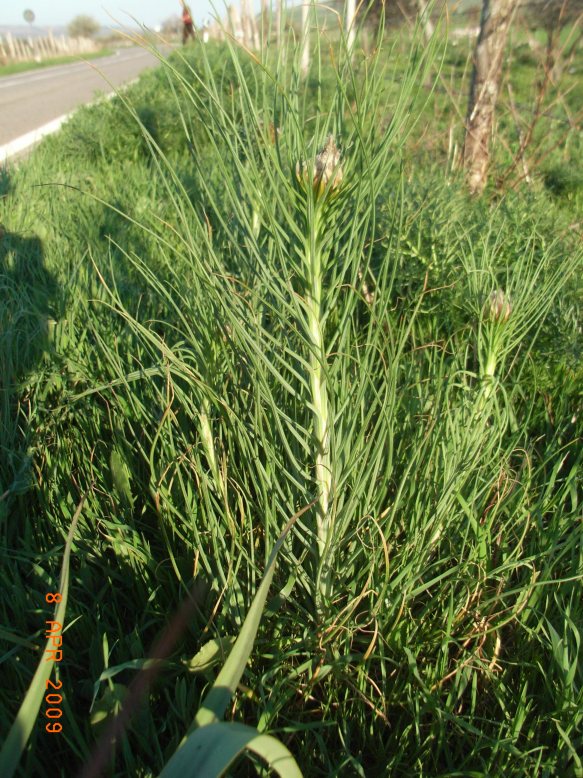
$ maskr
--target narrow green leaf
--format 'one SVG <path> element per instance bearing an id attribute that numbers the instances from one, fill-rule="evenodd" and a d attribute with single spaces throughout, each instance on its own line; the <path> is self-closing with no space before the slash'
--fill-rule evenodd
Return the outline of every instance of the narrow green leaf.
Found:
<path id="1" fill-rule="evenodd" d="M 101 683 L 114 677 L 125 670 L 146 670 L 154 666 L 167 665 L 167 662 L 162 662 L 157 659 L 147 659 L 141 658 L 128 661 L 112 667 L 107 668 L 102 672 L 97 680 L 94 684 L 92 704 L 89 711 L 93 710 L 93 705 L 98 695 Z"/>
<path id="2" fill-rule="evenodd" d="M 267 763 L 270 768 L 282 778 L 302 778 L 302 774 L 295 760 L 287 748 L 272 736 L 260 734 L 253 728 L 237 723 L 218 722 L 206 726 L 197 730 L 189 736 L 186 742 L 174 755 L 160 774 L 160 778 L 219 778 L 237 756 L 247 749 L 253 752 Z"/>
<path id="3" fill-rule="evenodd" d="M 0 640 L 17 644 L 26 648 L 33 651 L 38 651 L 38 646 L 31 642 L 0 627 Z"/>
<path id="4" fill-rule="evenodd" d="M 198 673 L 205 672 L 224 659 L 229 650 L 232 648 L 236 640 L 234 636 L 226 636 L 221 638 L 213 639 L 204 644 L 194 657 L 186 666 L 189 672 Z"/>
<path id="5" fill-rule="evenodd" d="M 125 506 L 129 508 L 133 507 L 134 499 L 131 488 L 130 477 L 130 472 L 124 458 L 118 449 L 114 448 L 111 452 L 110 459 L 110 465 L 114 487 L 120 499 Z"/>

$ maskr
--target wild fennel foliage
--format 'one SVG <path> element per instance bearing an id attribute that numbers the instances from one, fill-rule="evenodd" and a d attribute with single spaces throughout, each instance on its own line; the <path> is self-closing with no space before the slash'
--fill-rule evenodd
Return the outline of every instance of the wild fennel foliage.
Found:
<path id="1" fill-rule="evenodd" d="M 107 710 L 126 661 L 146 656 L 164 620 L 195 580 L 199 611 L 151 698 L 152 714 L 140 715 L 120 750 L 117 774 L 153 774 L 173 755 L 215 675 L 188 676 L 188 661 L 208 638 L 238 635 L 272 548 L 289 516 L 307 505 L 285 542 L 242 692 L 233 699 L 233 716 L 281 738 L 307 774 L 441 774 L 447 770 L 510 775 L 576 768 L 580 718 L 580 555 L 577 432 L 566 407 L 551 425 L 531 378 L 539 325 L 581 257 L 551 244 L 531 218 L 523 235 L 505 225 L 502 211 L 474 214 L 455 188 L 433 180 L 421 208 L 399 166 L 415 90 L 424 99 L 422 61 L 416 60 L 396 104 L 384 105 L 384 54 L 355 75 L 322 65 L 305 87 L 287 62 L 254 64 L 233 49 L 227 62 L 197 52 L 195 61 L 173 59 L 163 72 L 185 144 L 179 154 L 142 125 L 140 139 L 144 168 L 102 166 L 102 187 L 83 186 L 104 202 L 115 190 L 118 213 L 69 191 L 57 196 L 76 205 L 83 235 L 76 236 L 73 217 L 63 217 L 73 246 L 90 247 L 74 278 L 77 301 L 55 325 L 53 386 L 37 379 L 34 437 L 44 481 L 46 516 L 60 529 L 71 515 L 71 478 L 89 493 L 76 554 L 75 590 L 67 608 L 84 617 L 68 631 L 76 656 L 80 700 L 67 718 L 75 762 L 87 756 L 91 730 L 86 711 L 96 682 L 108 671 L 97 691 L 100 710 Z M 317 368 L 325 381 L 329 424 L 330 499 L 328 548 L 318 548 L 317 408 L 312 377 Z M 310 165 L 330 132 L 340 146 L 344 184 L 337 196 L 317 201 L 297 179 L 297 162 Z M 498 287 L 510 294 L 514 311 L 504 324 L 482 320 L 484 301 Z M 319 277 L 319 345 L 313 338 L 307 292 Z M 27 543 L 49 550 L 56 541 L 52 526 L 41 523 Z M 434 231 L 416 243 L 414 226 L 433 209 Z M 126 467 L 131 499 L 112 469 L 112 461 Z M 493 348 L 497 357 L 494 375 L 480 379 Z M 319 587 L 326 553 L 331 587 Z M 51 270 L 69 251 L 52 236 L 63 256 L 50 255 Z M 43 769 L 34 748 L 27 757 L 38 775 Z M 40 594 L 47 575 L 40 569 L 34 583 Z M 106 252 L 102 235 L 115 232 Z M 319 250 L 319 271 L 308 259 Z"/>

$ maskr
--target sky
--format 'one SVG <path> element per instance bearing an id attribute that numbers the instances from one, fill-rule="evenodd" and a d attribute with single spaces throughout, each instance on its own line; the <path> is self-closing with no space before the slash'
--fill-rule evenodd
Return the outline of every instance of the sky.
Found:
<path id="1" fill-rule="evenodd" d="M 27 8 L 35 12 L 34 26 L 44 27 L 51 26 L 65 26 L 76 16 L 81 14 L 90 16 L 104 26 L 117 26 L 111 16 L 121 25 L 135 26 L 129 16 L 133 17 L 150 28 L 154 28 L 168 18 L 181 13 L 180 0 L 11 0 L 1 0 L 0 5 L 0 25 L 24 25 L 23 13 Z M 212 12 L 211 0 L 187 0 L 192 12 L 195 22 L 200 24 L 208 18 Z M 216 4 L 222 14 L 223 4 L 220 0 Z"/>

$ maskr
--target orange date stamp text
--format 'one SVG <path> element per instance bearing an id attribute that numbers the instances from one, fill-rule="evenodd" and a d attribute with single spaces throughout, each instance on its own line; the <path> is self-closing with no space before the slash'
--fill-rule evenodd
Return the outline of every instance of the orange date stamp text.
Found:
<path id="1" fill-rule="evenodd" d="M 54 682 L 47 678 L 45 701 L 47 707 L 45 711 L 45 717 L 51 720 L 45 726 L 47 733 L 62 733 L 63 727 L 59 720 L 63 714 L 61 705 L 63 700 L 62 694 L 56 693 L 62 690 L 62 680 Z M 47 640 L 46 656 L 45 661 L 61 662 L 63 658 L 63 651 L 62 624 L 54 620 L 46 620 L 45 636 Z M 49 604 L 57 604 L 61 602 L 62 594 L 49 592 L 44 599 Z"/>

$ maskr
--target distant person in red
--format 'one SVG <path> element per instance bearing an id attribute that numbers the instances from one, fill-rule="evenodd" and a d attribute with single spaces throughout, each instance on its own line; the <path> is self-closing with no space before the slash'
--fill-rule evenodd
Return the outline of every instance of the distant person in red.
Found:
<path id="1" fill-rule="evenodd" d="M 182 8 L 182 16 L 183 28 L 182 41 L 183 45 L 186 43 L 189 37 L 194 39 L 194 35 L 193 22 L 190 10 L 185 0 L 181 0 Z"/>

